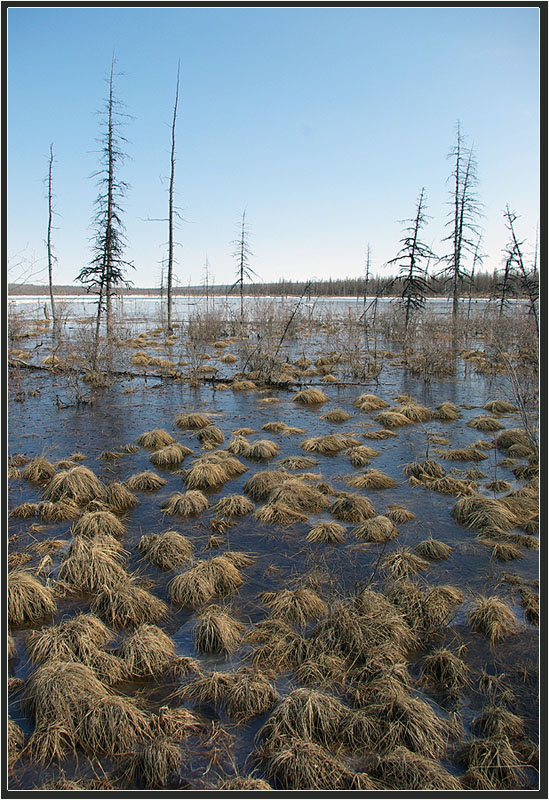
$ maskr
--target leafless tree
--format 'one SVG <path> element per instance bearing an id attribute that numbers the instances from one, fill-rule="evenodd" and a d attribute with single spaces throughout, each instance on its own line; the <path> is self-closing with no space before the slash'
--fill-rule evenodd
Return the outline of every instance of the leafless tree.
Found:
<path id="1" fill-rule="evenodd" d="M 524 244 L 524 240 L 518 241 L 515 230 L 514 224 L 517 218 L 516 213 L 511 211 L 507 203 L 504 215 L 506 221 L 506 225 L 511 235 L 510 243 L 506 246 L 512 266 L 514 264 L 521 289 L 528 298 L 530 307 L 528 312 L 534 317 L 538 338 L 539 336 L 539 327 L 538 310 L 537 306 L 539 298 L 539 281 L 537 267 L 537 240 L 533 266 L 529 269 L 526 267 L 522 250 Z"/>
<path id="2" fill-rule="evenodd" d="M 175 136 L 177 116 L 180 75 L 180 62 L 178 62 L 176 89 L 171 129 L 170 179 L 169 182 L 168 245 L 167 282 L 167 328 L 170 333 L 172 330 L 172 296 L 174 253 L 174 195 L 175 165 L 176 161 L 175 154 L 175 149 L 176 141 Z"/>
<path id="3" fill-rule="evenodd" d="M 240 295 L 240 321 L 242 326 L 244 319 L 244 281 L 246 278 L 251 281 L 256 274 L 250 266 L 249 259 L 253 254 L 248 245 L 249 231 L 246 221 L 246 210 L 244 210 L 239 228 L 239 238 L 231 242 L 235 248 L 233 255 L 237 261 L 237 278 L 230 290 L 231 291 L 238 286 Z"/>
<path id="4" fill-rule="evenodd" d="M 54 157 L 53 144 L 50 144 L 50 152 L 48 162 L 47 189 L 48 209 L 48 220 L 46 244 L 47 248 L 48 277 L 53 329 L 54 329 L 54 335 L 57 335 L 58 329 L 53 289 L 53 265 L 55 258 L 52 246 L 53 212 L 53 169 Z"/>

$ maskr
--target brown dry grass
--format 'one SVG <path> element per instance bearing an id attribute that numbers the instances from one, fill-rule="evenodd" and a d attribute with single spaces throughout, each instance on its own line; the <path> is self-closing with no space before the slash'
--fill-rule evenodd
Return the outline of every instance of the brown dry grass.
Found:
<path id="1" fill-rule="evenodd" d="M 462 786 L 458 779 L 452 775 L 437 761 L 426 757 L 417 752 L 413 752 L 404 747 L 400 746 L 387 755 L 380 758 L 370 769 L 371 774 L 382 782 L 386 788 L 404 791 L 460 791 Z"/>
<path id="2" fill-rule="evenodd" d="M 430 565 L 429 562 L 413 553 L 408 547 L 401 547 L 384 557 L 381 563 L 382 569 L 392 577 L 395 581 L 401 578 L 406 578 L 415 573 L 429 569 Z"/>
<path id="3" fill-rule="evenodd" d="M 305 539 L 310 542 L 335 544 L 345 542 L 345 528 L 341 525 L 331 522 L 322 522 L 310 529 Z"/>
<path id="4" fill-rule="evenodd" d="M 327 605 L 316 592 L 307 588 L 299 588 L 294 590 L 284 589 L 277 592 L 264 592 L 260 595 L 260 599 L 270 610 L 272 618 L 280 618 L 288 622 L 294 623 L 300 627 L 304 628 L 309 620 L 322 616 L 326 611 Z"/>
<path id="5" fill-rule="evenodd" d="M 41 583 L 38 579 L 28 572 L 23 570 L 14 570 L 8 574 L 8 593 L 7 597 L 8 613 L 8 622 L 10 626 L 19 626 L 48 617 L 55 613 L 57 608 L 56 602 L 50 588 Z"/>
<path id="6" fill-rule="evenodd" d="M 483 432 L 492 432 L 504 429 L 504 426 L 496 418 L 488 416 L 480 416 L 467 422 L 467 426 Z"/>
<path id="7" fill-rule="evenodd" d="M 118 654 L 125 662 L 129 676 L 143 678 L 156 678 L 165 674 L 174 663 L 176 656 L 175 644 L 171 638 L 156 625 L 142 624 L 131 634 L 123 640 L 118 650 Z"/>
<path id="8" fill-rule="evenodd" d="M 161 534 L 151 534 L 143 536 L 139 541 L 137 546 L 139 551 L 153 564 L 163 570 L 172 570 L 189 562 L 192 558 L 193 552 L 193 548 L 189 539 L 176 531 L 166 531 Z"/>
<path id="9" fill-rule="evenodd" d="M 53 477 L 56 473 L 56 468 L 45 458 L 41 456 L 40 457 L 36 457 L 26 465 L 21 474 L 22 477 L 32 483 L 43 485 L 47 484 Z"/>
<path id="10" fill-rule="evenodd" d="M 165 513 L 174 516 L 188 517 L 203 513 L 209 506 L 208 498 L 199 490 L 189 490 L 184 493 L 175 493 L 161 503 L 161 507 Z"/>
<path id="11" fill-rule="evenodd" d="M 392 504 L 387 507 L 384 515 L 397 524 L 403 524 L 415 518 L 415 514 L 399 504 Z"/>
<path id="12" fill-rule="evenodd" d="M 330 435 L 309 438 L 300 443 L 300 447 L 307 452 L 317 452 L 323 455 L 335 455 L 343 450 L 354 447 L 359 446 L 360 442 L 352 436 L 339 434 L 328 434 Z"/>
<path id="13" fill-rule="evenodd" d="M 235 494 L 226 496 L 220 499 L 214 507 L 214 513 L 229 517 L 244 516 L 254 512 L 255 508 L 254 504 L 249 499 L 242 495 Z"/>
<path id="14" fill-rule="evenodd" d="M 64 587 L 73 592 L 84 592 L 93 593 L 106 584 L 113 585 L 127 578 L 127 574 L 121 563 L 125 555 L 119 542 L 112 537 L 100 536 L 91 539 L 83 537 L 75 537 L 72 543 L 68 554 L 62 562 L 58 573 L 56 586 L 60 588 Z"/>
<path id="15" fill-rule="evenodd" d="M 191 413 L 181 413 L 176 417 L 175 422 L 176 425 L 181 428 L 200 429 L 212 424 L 212 420 L 207 415 L 197 412 L 193 412 Z"/>
<path id="16" fill-rule="evenodd" d="M 88 538 L 93 538 L 106 535 L 121 539 L 125 533 L 125 527 L 115 515 L 108 511 L 86 512 L 71 528 L 71 534 L 74 536 L 84 536 Z"/>
<path id="17" fill-rule="evenodd" d="M 406 416 L 400 412 L 391 410 L 389 411 L 380 412 L 373 417 L 380 424 L 386 428 L 390 429 L 406 425 L 411 424 L 411 420 Z"/>
<path id="18" fill-rule="evenodd" d="M 127 752 L 139 742 L 143 742 L 150 738 L 150 720 L 148 714 L 138 706 L 137 700 L 124 696 L 107 695 L 93 699 L 93 704 L 89 705 L 79 721 L 78 736 L 83 747 L 94 754 L 104 754 L 112 756 Z"/>
<path id="19" fill-rule="evenodd" d="M 215 596 L 215 588 L 211 574 L 208 574 L 203 567 L 204 562 L 199 562 L 195 566 L 183 573 L 175 577 L 168 586 L 168 595 L 171 603 L 176 606 L 181 607 L 191 607 L 193 608 L 208 602 Z"/>
<path id="20" fill-rule="evenodd" d="M 382 489 L 393 488 L 398 485 L 394 479 L 381 471 L 376 469 L 371 468 L 357 475 L 346 476 L 344 479 L 347 484 L 353 487 L 357 488 Z"/>
<path id="21" fill-rule="evenodd" d="M 485 634 L 492 644 L 517 632 L 519 628 L 518 621 L 509 606 L 497 597 L 489 597 L 481 596 L 467 615 L 467 620 L 472 630 Z"/>
<path id="22" fill-rule="evenodd" d="M 433 560 L 442 560 L 448 558 L 454 550 L 454 548 L 439 540 L 429 538 L 417 544 L 414 549 L 421 557 Z"/>
<path id="23" fill-rule="evenodd" d="M 174 437 L 167 431 L 159 428 L 142 434 L 136 439 L 136 443 L 147 448 L 158 449 L 166 446 L 175 443 Z"/>
<path id="24" fill-rule="evenodd" d="M 189 448 L 176 442 L 155 451 L 151 455 L 149 460 L 156 466 L 166 468 L 175 468 L 180 466 L 185 456 L 193 454 L 193 451 Z"/>
<path id="25" fill-rule="evenodd" d="M 278 465 L 286 469 L 295 470 L 312 469 L 319 463 L 317 459 L 305 456 L 288 456 L 278 462 Z"/>
<path id="26" fill-rule="evenodd" d="M 152 471 L 144 471 L 128 478 L 125 483 L 126 487 L 133 491 L 155 491 L 167 484 L 167 480 L 163 477 Z"/>
<path id="27" fill-rule="evenodd" d="M 196 435 L 201 444 L 204 449 L 214 449 L 218 445 L 224 442 L 225 437 L 221 429 L 214 425 L 209 425 L 200 429 L 199 429 Z"/>
<path id="28" fill-rule="evenodd" d="M 168 608 L 164 602 L 137 584 L 128 576 L 126 580 L 114 585 L 108 585 L 100 587 L 91 604 L 91 610 L 114 628 L 123 628 L 129 626 L 136 626 L 146 623 L 155 623 L 167 616 Z"/>
<path id="29" fill-rule="evenodd" d="M 72 500 L 78 505 L 83 506 L 92 500 L 102 500 L 105 495 L 105 487 L 92 471 L 83 466 L 77 466 L 68 470 L 57 473 L 46 486 L 44 493 L 44 498 L 49 501 L 54 502 L 67 499 Z"/>
<path id="30" fill-rule="evenodd" d="M 421 681 L 432 684 L 453 693 L 458 691 L 464 686 L 470 684 L 470 670 L 466 663 L 461 657 L 461 649 L 456 653 L 446 647 L 442 647 L 434 651 L 425 657 L 421 669 Z"/>
<path id="31" fill-rule="evenodd" d="M 478 495 L 464 497 L 457 501 L 452 510 L 453 514 L 460 523 L 468 527 L 480 530 L 493 529 L 508 530 L 516 524 L 516 517 L 505 505 L 502 501 Z"/>
<path id="32" fill-rule="evenodd" d="M 305 405 L 316 405 L 327 402 L 331 399 L 321 390 L 316 388 L 309 388 L 301 391 L 294 395 L 292 399 L 295 402 Z"/>
<path id="33" fill-rule="evenodd" d="M 335 500 L 331 504 L 328 510 L 331 515 L 337 519 L 344 522 L 353 522 L 358 523 L 375 516 L 375 511 L 369 500 L 361 495 L 355 493 L 341 492 Z"/>
<path id="34" fill-rule="evenodd" d="M 362 394 L 353 401 L 354 407 L 366 412 L 370 412 L 371 411 L 389 407 L 389 403 L 374 395 L 370 394 Z"/>
<path id="35" fill-rule="evenodd" d="M 40 513 L 43 522 L 52 522 L 65 521 L 73 519 L 80 514 L 80 510 L 74 501 L 66 499 L 61 501 L 53 502 L 46 501 L 40 504 Z"/>
<path id="36" fill-rule="evenodd" d="M 521 760 L 515 753 L 507 737 L 495 739 L 474 739 L 463 746 L 460 756 L 468 769 L 465 777 L 469 786 L 483 790 L 515 790 L 524 787 L 526 777 L 522 768 Z"/>
<path id="37" fill-rule="evenodd" d="M 398 537 L 399 531 L 387 516 L 379 515 L 367 520 L 356 527 L 353 531 L 354 536 L 359 539 L 370 542 L 384 542 L 391 541 Z"/>
<path id="38" fill-rule="evenodd" d="M 345 410 L 341 408 L 336 408 L 330 410 L 321 416 L 320 418 L 331 422 L 343 422 L 348 421 L 353 416 Z"/>
<path id="39" fill-rule="evenodd" d="M 193 629 L 195 648 L 200 652 L 205 654 L 212 653 L 218 653 L 224 655 L 229 655 L 235 651 L 241 642 L 244 626 L 224 609 L 217 605 L 210 605 L 201 613 Z"/>

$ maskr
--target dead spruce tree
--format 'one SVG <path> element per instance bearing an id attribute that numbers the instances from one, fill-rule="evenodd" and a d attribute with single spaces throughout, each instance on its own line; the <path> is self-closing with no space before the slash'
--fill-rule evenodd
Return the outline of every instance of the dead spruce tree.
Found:
<path id="1" fill-rule="evenodd" d="M 178 105 L 180 74 L 180 62 L 178 62 L 176 89 L 171 128 L 170 176 L 169 185 L 168 238 L 167 284 L 167 328 L 168 332 L 172 332 L 172 296 L 173 276 L 174 254 L 174 217 L 176 213 L 174 206 L 175 156 L 175 136 Z"/>
<path id="2" fill-rule="evenodd" d="M 443 241 L 451 242 L 451 251 L 440 259 L 447 264 L 441 273 L 450 285 L 452 301 L 452 319 L 456 320 L 461 286 L 467 275 L 465 261 L 467 253 L 474 252 L 479 233 L 480 204 L 475 193 L 475 189 L 478 183 L 477 166 L 472 148 L 466 148 L 458 121 L 457 127 L 456 142 L 448 157 L 453 159 L 454 167 L 451 176 L 452 184 L 449 219 L 447 226 L 451 228 L 451 232 Z"/>
<path id="3" fill-rule="evenodd" d="M 235 247 L 233 254 L 237 262 L 237 279 L 231 287 L 229 292 L 239 286 L 240 302 L 240 324 L 243 325 L 244 319 L 244 282 L 245 278 L 251 281 L 257 276 L 249 264 L 249 258 L 253 254 L 249 247 L 248 241 L 249 235 L 249 230 L 246 221 L 246 210 L 244 210 L 239 228 L 239 237 L 231 242 Z"/>
<path id="4" fill-rule="evenodd" d="M 114 72 L 115 60 L 113 55 L 108 83 L 108 96 L 104 110 L 98 113 L 104 120 L 104 131 L 100 139 L 102 166 L 92 177 L 98 177 L 100 192 L 96 200 L 97 211 L 94 220 L 94 226 L 96 230 L 93 249 L 94 255 L 89 265 L 85 266 L 76 279 L 88 286 L 88 291 L 92 291 L 98 295 L 94 337 L 92 346 L 91 365 L 92 371 L 97 368 L 102 317 L 106 317 L 106 336 L 108 342 L 112 342 L 112 299 L 120 285 L 131 285 L 125 274 L 126 269 L 134 266 L 123 258 L 125 240 L 121 202 L 128 188 L 127 184 L 118 178 L 118 168 L 126 156 L 120 147 L 127 141 L 118 130 L 128 116 L 121 111 L 121 103 L 114 97 Z"/>
<path id="5" fill-rule="evenodd" d="M 393 264 L 400 267 L 399 275 L 394 279 L 393 283 L 399 282 L 402 286 L 401 293 L 401 301 L 405 311 L 405 334 L 407 334 L 412 311 L 423 309 L 428 288 L 428 268 L 429 260 L 436 257 L 429 246 L 420 241 L 419 234 L 429 218 L 425 213 L 425 190 L 422 188 L 417 205 L 415 217 L 407 221 L 411 224 L 403 230 L 405 237 L 399 241 L 403 246 L 395 258 L 388 261 L 387 264 Z M 422 266 L 426 260 L 427 264 Z"/>
<path id="6" fill-rule="evenodd" d="M 53 209 L 53 167 L 54 159 L 53 144 L 50 144 L 50 152 L 48 162 L 48 174 L 46 179 L 47 187 L 48 211 L 48 219 L 46 245 L 47 249 L 48 277 L 51 309 L 53 329 L 55 338 L 57 338 L 59 333 L 58 328 L 58 321 L 56 316 L 56 312 L 53 289 L 53 264 L 56 259 L 53 253 L 52 241 L 53 219 L 54 210 Z"/>
<path id="7" fill-rule="evenodd" d="M 516 213 L 512 212 L 507 203 L 504 217 L 511 237 L 505 251 L 510 264 L 510 269 L 514 268 L 521 291 L 528 298 L 529 304 L 529 314 L 534 318 L 537 334 L 539 338 L 538 300 L 539 302 L 539 280 L 537 268 L 537 241 L 533 265 L 528 269 L 525 264 L 522 249 L 525 240 L 518 241 L 515 230 L 514 224 L 517 218 Z"/>

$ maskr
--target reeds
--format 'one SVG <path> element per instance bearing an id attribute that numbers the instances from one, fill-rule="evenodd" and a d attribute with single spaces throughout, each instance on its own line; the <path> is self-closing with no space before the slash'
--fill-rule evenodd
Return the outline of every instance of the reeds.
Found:
<path id="1" fill-rule="evenodd" d="M 255 508 L 254 504 L 246 497 L 242 495 L 235 494 L 222 497 L 214 507 L 215 513 L 228 517 L 243 516 L 254 512 Z"/>
<path id="2" fill-rule="evenodd" d="M 91 610 L 107 622 L 111 627 L 122 628 L 129 626 L 136 626 L 146 623 L 156 623 L 168 614 L 168 608 L 164 602 L 132 581 L 128 576 L 126 580 L 114 585 L 105 585 L 100 588 L 91 603 Z"/>
<path id="3" fill-rule="evenodd" d="M 155 466 L 167 468 L 175 468 L 180 466 L 185 456 L 190 455 L 194 452 L 189 448 L 176 442 L 157 450 L 151 454 L 149 459 Z"/>
<path id="4" fill-rule="evenodd" d="M 184 536 L 176 531 L 166 531 L 161 534 L 151 534 L 143 536 L 139 541 L 137 546 L 139 551 L 153 564 L 159 568 L 165 570 L 172 570 L 187 563 L 192 559 L 193 549 L 191 542 Z"/>
<path id="5" fill-rule="evenodd" d="M 377 515 L 359 524 L 353 531 L 354 536 L 358 539 L 374 543 L 380 543 L 391 541 L 398 537 L 399 531 L 388 517 L 381 515 Z"/>
<path id="6" fill-rule="evenodd" d="M 389 407 L 389 403 L 382 399 L 372 394 L 362 394 L 353 401 L 354 407 L 366 412 L 370 412 L 371 411 Z"/>
<path id="7" fill-rule="evenodd" d="M 125 484 L 127 488 L 133 491 L 155 491 L 167 484 L 167 480 L 163 477 L 152 471 L 144 471 L 131 476 L 126 480 Z"/>
<path id="8" fill-rule="evenodd" d="M 417 544 L 413 549 L 423 558 L 434 560 L 442 560 L 448 558 L 454 550 L 454 548 L 439 540 L 429 538 Z"/>
<path id="9" fill-rule="evenodd" d="M 358 523 L 375 516 L 375 511 L 371 503 L 366 497 L 353 493 L 342 492 L 330 505 L 328 511 L 335 518 L 341 521 Z"/>
<path id="10" fill-rule="evenodd" d="M 209 506 L 208 498 L 199 490 L 189 490 L 183 493 L 175 493 L 161 503 L 161 507 L 165 513 L 174 516 L 188 517 L 203 513 Z"/>
<path id="11" fill-rule="evenodd" d="M 393 488 L 398 485 L 394 479 L 381 471 L 376 469 L 371 468 L 360 474 L 345 477 L 345 482 L 349 485 L 356 488 L 383 489 Z"/>
<path id="12" fill-rule="evenodd" d="M 309 530 L 306 537 L 307 542 L 335 544 L 345 542 L 345 528 L 337 523 L 331 522 L 322 522 Z"/>
<path id="13" fill-rule="evenodd" d="M 68 470 L 57 473 L 46 486 L 44 493 L 44 499 L 53 502 L 66 499 L 73 500 L 77 505 L 82 506 L 94 499 L 102 500 L 105 495 L 105 487 L 92 471 L 83 466 L 77 466 Z"/>
<path id="14" fill-rule="evenodd" d="M 510 608 L 501 600 L 495 596 L 491 597 L 481 596 L 467 615 L 467 620 L 471 629 L 484 634 L 493 643 L 517 632 L 519 628 L 518 621 Z"/>
<path id="15" fill-rule="evenodd" d="M 481 416 L 466 422 L 467 426 L 483 432 L 492 432 L 504 429 L 504 426 L 496 418 L 488 416 Z"/>
<path id="16" fill-rule="evenodd" d="M 137 444 L 147 448 L 151 448 L 156 450 L 176 442 L 174 438 L 168 431 L 159 428 L 142 434 L 135 440 Z"/>
<path id="17" fill-rule="evenodd" d="M 71 528 L 71 534 L 74 536 L 84 536 L 88 538 L 93 538 L 97 536 L 103 536 L 107 535 L 116 538 L 123 538 L 125 531 L 125 527 L 115 515 L 108 511 L 86 512 Z"/>
<path id="18" fill-rule="evenodd" d="M 272 618 L 279 618 L 303 628 L 307 624 L 308 620 L 320 617 L 326 612 L 326 604 L 316 592 L 307 588 L 299 588 L 294 590 L 286 589 L 276 592 L 264 592 L 260 595 L 260 599 L 270 610 Z"/>
<path id="19" fill-rule="evenodd" d="M 328 402 L 330 398 L 321 390 L 316 388 L 309 388 L 301 391 L 294 395 L 292 399 L 295 402 L 305 405 L 316 405 Z"/>
<path id="20" fill-rule="evenodd" d="M 392 411 L 382 411 L 375 415 L 374 418 L 377 422 L 386 428 L 390 429 L 406 425 L 411 424 L 411 420 L 406 416 L 400 412 L 391 410 Z"/>
<path id="21" fill-rule="evenodd" d="M 38 579 L 28 572 L 23 570 L 14 570 L 8 574 L 8 624 L 15 627 L 49 617 L 56 612 L 57 608 L 56 602 L 50 588 L 42 584 Z"/>
<path id="22" fill-rule="evenodd" d="M 219 605 L 211 605 L 202 611 L 193 629 L 195 646 L 196 650 L 204 654 L 213 653 L 228 655 L 235 651 L 241 642 L 244 626 Z"/>
<path id="23" fill-rule="evenodd" d="M 199 429 L 196 435 L 201 444 L 204 449 L 213 449 L 223 442 L 225 438 L 223 433 L 220 428 L 212 424 L 200 429 Z"/>

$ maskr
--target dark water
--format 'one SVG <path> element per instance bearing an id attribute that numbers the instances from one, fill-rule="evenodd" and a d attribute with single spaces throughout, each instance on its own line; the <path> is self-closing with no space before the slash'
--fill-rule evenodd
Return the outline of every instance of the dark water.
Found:
<path id="1" fill-rule="evenodd" d="M 352 400 L 365 390 L 393 403 L 394 395 L 404 393 L 430 408 L 448 400 L 462 406 L 462 418 L 455 422 L 434 421 L 396 429 L 398 436 L 379 441 L 363 441 L 382 453 L 370 464 L 398 481 L 397 488 L 364 491 L 380 514 L 392 503 L 399 503 L 415 513 L 416 519 L 399 526 L 400 537 L 386 545 L 358 545 L 348 523 L 346 543 L 339 545 L 309 545 L 304 537 L 315 521 L 329 518 L 328 514 L 310 515 L 308 522 L 285 528 L 263 525 L 249 515 L 228 531 L 229 548 L 255 554 L 255 564 L 244 569 L 245 584 L 228 602 L 232 613 L 248 625 L 268 616 L 257 596 L 263 591 L 285 588 L 288 582 L 313 570 L 327 572 L 341 594 L 372 580 L 374 588 L 383 588 L 383 576 L 378 567 L 379 556 L 403 545 L 412 546 L 432 535 L 456 548 L 450 559 L 434 563 L 415 580 L 420 585 L 453 584 L 467 593 L 467 600 L 457 610 L 449 628 L 412 656 L 409 668 L 415 679 L 424 654 L 442 642 L 466 643 L 466 660 L 473 671 L 503 672 L 516 697 L 514 711 L 524 718 L 529 737 L 537 738 L 537 680 L 538 644 L 537 629 L 526 621 L 518 596 L 501 578 L 509 571 L 531 581 L 538 579 L 538 551 L 522 548 L 523 558 L 503 565 L 490 557 L 490 551 L 476 540 L 476 533 L 455 522 L 451 512 L 457 498 L 420 488 L 411 488 L 402 471 L 403 464 L 425 457 L 427 433 L 448 437 L 452 447 L 463 447 L 480 439 L 492 440 L 494 435 L 481 433 L 465 425 L 488 399 L 511 399 L 507 378 L 481 376 L 459 362 L 456 376 L 424 383 L 395 365 L 384 368 L 379 385 L 324 387 L 331 401 L 313 409 L 293 404 L 291 392 L 279 390 L 236 393 L 149 378 L 120 381 L 109 388 L 95 390 L 95 405 L 58 409 L 55 396 L 68 397 L 66 377 L 35 374 L 22 377 L 27 394 L 25 401 L 9 403 L 9 454 L 23 453 L 30 458 L 43 454 L 51 461 L 69 457 L 75 450 L 86 454 L 85 462 L 103 481 L 125 479 L 141 470 L 154 469 L 168 480 L 167 486 L 153 493 L 138 493 L 141 503 L 123 518 L 128 531 L 122 543 L 131 554 L 127 569 L 153 581 L 153 593 L 165 600 L 171 574 L 160 571 L 139 555 L 136 545 L 142 535 L 174 528 L 192 539 L 198 558 L 222 552 L 205 550 L 215 502 L 225 494 L 242 493 L 242 485 L 256 471 L 271 467 L 284 456 L 303 454 L 298 445 L 304 438 L 336 432 L 357 435 L 379 427 L 372 416 L 352 408 Z M 176 428 L 174 418 L 183 409 L 211 414 L 229 442 L 233 429 L 250 426 L 258 432 L 249 439 L 266 438 L 278 442 L 281 454 L 268 462 L 245 461 L 249 471 L 209 495 L 211 508 L 197 519 L 185 520 L 163 515 L 160 506 L 165 498 L 185 488 L 177 471 L 153 468 L 146 448 L 112 463 L 99 459 L 100 453 L 134 441 L 144 431 L 163 427 L 198 455 L 202 451 L 194 433 Z M 466 613 L 476 593 L 500 596 L 510 604 L 521 624 L 521 632 L 494 647 L 466 626 Z M 69 543 L 71 522 L 49 524 L 44 531 L 29 531 L 33 520 L 10 520 L 10 536 L 17 536 L 15 549 L 21 550 L 44 538 L 67 539 L 67 546 L 53 553 L 53 578 Z M 457 702 L 433 690 L 417 690 L 442 715 L 458 708 L 467 728 L 487 700 L 475 689 L 464 691 Z M 238 769 L 244 770 L 253 747 L 253 738 L 266 716 L 236 727 L 208 706 L 198 710 L 213 719 L 220 719 L 233 735 L 233 758 Z M 191 611 L 172 609 L 163 627 L 176 642 L 178 654 L 196 657 L 191 630 L 195 619 Z M 489 497 L 485 484 L 496 477 L 519 487 L 510 471 L 497 465 L 502 453 L 486 449 L 487 459 L 481 462 L 442 462 L 447 470 L 477 467 L 487 474 L 479 489 Z M 341 478 L 354 470 L 342 453 L 335 457 L 316 456 L 320 463 L 313 470 L 336 489 L 350 491 Z M 12 788 L 29 789 L 59 772 L 54 765 L 39 774 L 22 758 L 12 772 Z M 10 676 L 26 678 L 33 668 L 26 655 L 23 630 L 13 630 L 18 657 L 10 662 Z M 22 480 L 9 481 L 9 509 L 23 502 L 41 500 L 41 491 Z M 162 703 L 166 691 L 150 682 L 124 687 L 130 694 L 138 688 L 144 702 L 154 709 Z M 245 645 L 230 658 L 200 657 L 207 669 L 233 670 L 239 667 L 249 647 Z M 263 424 L 277 419 L 307 431 L 300 435 L 277 435 L 260 430 Z M 61 601 L 55 621 L 78 610 L 89 610 L 89 598 L 71 599 Z M 331 423 L 320 416 L 333 407 L 342 407 L 354 415 L 345 423 Z M 92 774 L 86 758 L 63 764 L 67 776 Z M 28 734 L 33 723 L 24 716 L 14 695 L 9 712 Z M 289 673 L 278 678 L 278 689 L 283 695 L 298 685 Z M 501 417 L 506 428 L 522 427 L 518 414 Z M 265 405 L 259 401 L 264 397 L 278 397 L 281 402 Z M 203 767 L 198 750 L 193 763 L 198 774 Z M 523 666 L 529 667 L 529 677 L 520 677 Z M 108 772 L 109 760 L 101 759 L 102 767 Z M 40 558 L 36 555 L 28 567 L 36 566 Z M 446 765 L 459 772 L 457 763 Z"/>

